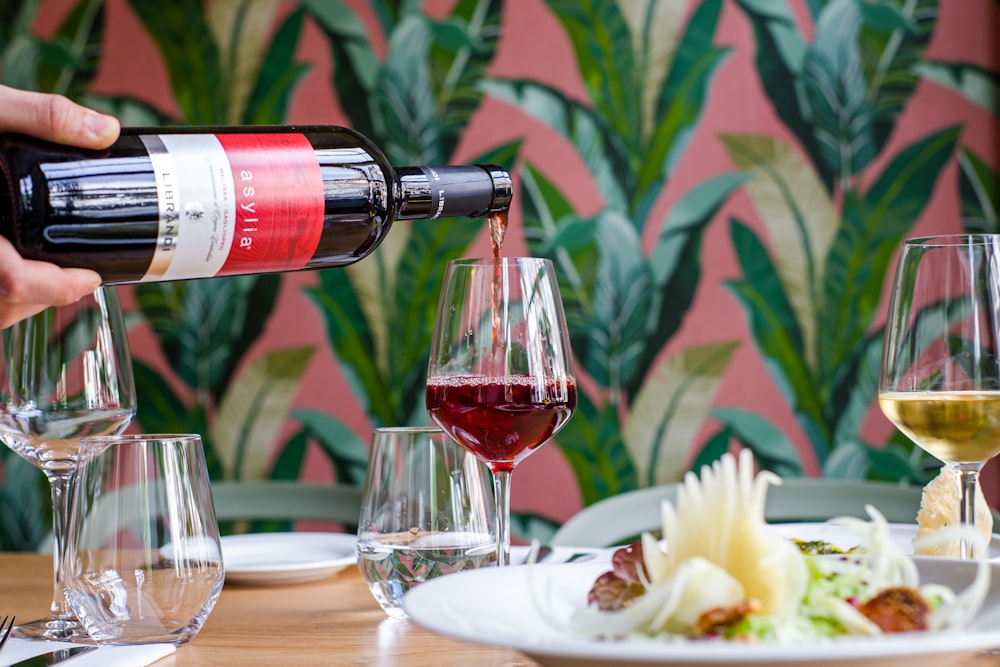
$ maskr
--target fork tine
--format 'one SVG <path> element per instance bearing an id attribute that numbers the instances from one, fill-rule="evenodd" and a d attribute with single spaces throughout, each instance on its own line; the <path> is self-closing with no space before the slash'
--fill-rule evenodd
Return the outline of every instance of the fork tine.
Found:
<path id="1" fill-rule="evenodd" d="M 15 624 L 15 617 L 11 616 L 9 617 L 5 616 L 1 622 L 0 620 L 0 648 L 2 648 L 8 639 Z"/>

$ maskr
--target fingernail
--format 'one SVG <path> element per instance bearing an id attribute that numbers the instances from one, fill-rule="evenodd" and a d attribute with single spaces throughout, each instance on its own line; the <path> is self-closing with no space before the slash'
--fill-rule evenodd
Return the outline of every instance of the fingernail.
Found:
<path id="1" fill-rule="evenodd" d="M 85 294 L 94 291 L 101 286 L 102 280 L 100 275 L 96 272 L 89 269 L 69 268 L 64 270 L 75 275 L 79 281 L 81 286 L 81 290 L 86 290 Z"/>
<path id="2" fill-rule="evenodd" d="M 91 135 L 96 138 L 105 138 L 112 134 L 115 130 L 114 126 L 116 122 L 115 119 L 100 113 L 91 112 L 87 120 L 87 128 Z"/>

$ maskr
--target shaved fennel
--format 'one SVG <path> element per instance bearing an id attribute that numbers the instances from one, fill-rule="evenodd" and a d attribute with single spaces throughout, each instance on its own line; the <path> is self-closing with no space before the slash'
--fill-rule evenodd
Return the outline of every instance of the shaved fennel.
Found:
<path id="1" fill-rule="evenodd" d="M 888 523 L 879 511 L 868 505 L 869 521 L 846 516 L 831 520 L 855 533 L 862 548 L 847 557 L 806 557 L 794 543 L 772 530 L 763 519 L 767 488 L 782 481 L 769 471 L 754 474 L 752 455 L 744 449 L 738 460 L 728 453 L 698 476 L 688 473 L 678 491 L 676 506 L 664 501 L 662 511 L 663 541 L 643 534 L 639 579 L 644 591 L 612 610 L 589 606 L 576 608 L 562 621 L 544 603 L 544 594 L 533 586 L 532 594 L 540 611 L 553 625 L 573 634 L 598 638 L 649 637 L 661 639 L 713 638 L 790 643 L 808 642 L 850 635 L 881 635 L 886 624 L 880 614 L 897 612 L 876 607 L 887 599 L 909 602 L 919 608 L 921 627 L 937 631 L 961 628 L 973 618 L 985 598 L 989 585 L 989 565 L 981 560 L 974 581 L 960 594 L 938 585 L 921 585 L 915 563 L 893 543 Z M 924 539 L 954 539 L 953 533 Z"/>

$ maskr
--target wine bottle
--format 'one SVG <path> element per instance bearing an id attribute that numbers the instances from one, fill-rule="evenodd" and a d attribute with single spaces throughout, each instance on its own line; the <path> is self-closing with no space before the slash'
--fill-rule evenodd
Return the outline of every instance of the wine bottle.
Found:
<path id="1" fill-rule="evenodd" d="M 381 243 L 395 220 L 468 216 L 481 217 L 508 209 L 512 194 L 510 174 L 494 165 L 393 168 L 375 144 L 351 129 L 331 126 L 257 126 L 185 128 L 126 128 L 117 142 L 104 151 L 80 150 L 16 135 L 0 135 L 0 231 L 24 257 L 97 270 L 106 285 L 343 266 L 364 258 Z"/>

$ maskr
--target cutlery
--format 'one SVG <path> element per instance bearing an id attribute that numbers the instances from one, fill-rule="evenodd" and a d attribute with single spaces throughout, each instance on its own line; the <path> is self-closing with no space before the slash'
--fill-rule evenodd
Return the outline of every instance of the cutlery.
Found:
<path id="1" fill-rule="evenodd" d="M 44 667 L 62 662 L 68 660 L 81 654 L 96 650 L 97 646 L 79 646 L 68 648 L 60 649 L 31 657 L 12 664 L 10 667 Z"/>
<path id="2" fill-rule="evenodd" d="M 15 617 L 9 617 L 5 616 L 0 622 L 0 644 L 1 649 L 8 639 L 15 623 Z"/>
<path id="3" fill-rule="evenodd" d="M 534 562 L 539 563 L 566 563 L 583 562 L 597 558 L 598 552 L 593 550 L 580 552 L 572 552 L 568 554 L 554 553 L 553 547 L 546 545 L 538 548 Z"/>
<path id="4" fill-rule="evenodd" d="M 553 547 L 545 545 L 540 547 L 539 547 L 535 556 L 535 562 L 540 562 L 546 559 L 553 551 Z"/>

